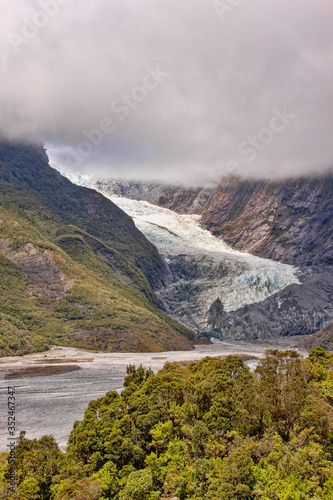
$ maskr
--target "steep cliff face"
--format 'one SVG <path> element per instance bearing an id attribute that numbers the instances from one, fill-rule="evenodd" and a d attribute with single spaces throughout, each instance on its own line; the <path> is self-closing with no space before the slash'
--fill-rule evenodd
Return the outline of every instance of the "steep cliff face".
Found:
<path id="1" fill-rule="evenodd" d="M 283 182 L 243 181 L 235 179 L 224 179 L 215 191 L 208 206 L 203 207 L 201 225 L 233 247 L 252 254 L 290 264 L 311 268 L 310 276 L 305 276 L 301 284 L 293 284 L 257 304 L 250 305 L 226 315 L 216 330 L 223 339 L 252 339 L 294 335 L 311 335 L 333 320 L 333 283 L 332 274 L 333 252 L 333 176 L 327 176 L 320 178 L 304 178 L 289 180 Z"/>
<path id="2" fill-rule="evenodd" d="M 235 179 L 224 179 L 214 193 L 209 203 L 202 211 L 202 225 L 234 248 L 256 255 L 295 265 L 309 265 L 321 262 L 333 265 L 333 176 L 328 176 L 321 178 L 303 178 L 276 183 L 260 181 L 242 181 Z"/>

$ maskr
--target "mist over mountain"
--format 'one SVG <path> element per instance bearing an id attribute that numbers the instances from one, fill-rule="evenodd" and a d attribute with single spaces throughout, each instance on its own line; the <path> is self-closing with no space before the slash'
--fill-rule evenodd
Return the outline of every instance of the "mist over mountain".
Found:
<path id="1" fill-rule="evenodd" d="M 65 169 L 64 174 L 78 184 L 92 187 L 109 197 L 113 196 L 145 201 L 181 214 L 195 214 L 201 216 L 200 221 L 201 227 L 208 230 L 236 250 L 294 265 L 307 266 L 315 264 L 333 265 L 333 177 L 331 173 L 325 176 L 305 176 L 281 181 L 245 180 L 232 176 L 222 179 L 217 187 L 208 187 L 187 188 L 181 185 L 102 178 L 95 176 L 79 175 Z"/>
<path id="2" fill-rule="evenodd" d="M 150 0 L 135 2 L 128 0 L 81 0 L 79 9 L 76 2 L 65 0 L 46 1 L 4 0 L 3 4 L 1 39 L 0 132 L 10 139 L 41 139 L 46 145 L 51 158 L 80 172 L 97 173 L 101 176 L 179 182 L 189 185 L 206 183 L 215 184 L 229 173 L 251 177 L 274 178 L 324 172 L 333 166 L 331 133 L 333 125 L 331 82 L 332 65 L 332 5 L 330 1 L 296 0 L 280 0 L 241 2 L 202 1 Z"/>

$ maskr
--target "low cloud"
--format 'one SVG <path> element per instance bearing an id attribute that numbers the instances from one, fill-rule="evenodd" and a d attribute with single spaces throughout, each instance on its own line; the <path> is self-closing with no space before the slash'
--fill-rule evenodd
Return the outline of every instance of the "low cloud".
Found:
<path id="1" fill-rule="evenodd" d="M 0 103 L 1 109 L 0 130 L 6 137 L 44 140 L 54 166 L 63 165 L 84 173 L 145 179 L 160 179 L 179 182 L 216 182 L 220 177 L 229 173 L 260 177 L 279 177 L 323 172 L 332 168 L 332 99 L 330 78 L 332 73 L 332 4 L 330 0 L 269 0 L 215 0 L 141 0 L 97 0 L 93 2 L 86 0 L 2 0 L 1 63 Z"/>

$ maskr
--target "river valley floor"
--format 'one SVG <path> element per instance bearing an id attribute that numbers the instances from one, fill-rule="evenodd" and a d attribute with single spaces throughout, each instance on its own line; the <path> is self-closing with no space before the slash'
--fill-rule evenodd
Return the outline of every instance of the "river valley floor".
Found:
<path id="1" fill-rule="evenodd" d="M 199 360 L 206 356 L 225 356 L 231 354 L 242 354 L 250 368 L 254 369 L 259 359 L 263 357 L 267 348 L 280 349 L 289 349 L 300 337 L 291 337 L 267 342 L 237 343 L 232 344 L 220 342 L 206 345 L 197 345 L 193 351 L 172 351 L 156 353 L 115 353 L 89 352 L 73 348 L 54 346 L 47 352 L 22 356 L 0 358 L 0 427 L 1 431 L 0 444 L 0 451 L 5 451 L 10 438 L 7 426 L 8 414 L 8 387 L 15 388 L 15 436 L 18 437 L 20 431 L 24 430 L 28 439 L 39 438 L 46 434 L 53 435 L 61 448 L 65 449 L 69 435 L 75 421 L 82 419 L 89 401 L 104 396 L 106 392 L 115 390 L 121 393 L 127 365 L 132 364 L 138 366 L 151 367 L 156 373 L 166 362 Z M 306 355 L 306 351 L 299 351 L 302 355 Z"/>

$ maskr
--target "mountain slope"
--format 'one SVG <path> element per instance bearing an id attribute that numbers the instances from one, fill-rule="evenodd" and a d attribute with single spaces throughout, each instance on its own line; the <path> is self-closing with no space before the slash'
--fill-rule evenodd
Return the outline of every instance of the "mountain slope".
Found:
<path id="1" fill-rule="evenodd" d="M 302 340 L 297 343 L 297 347 L 305 349 L 311 349 L 315 347 L 320 346 L 329 351 L 333 351 L 333 323 L 330 323 L 322 329 L 314 334 Z"/>
<path id="2" fill-rule="evenodd" d="M 133 261 L 143 273 L 153 288 L 157 288 L 162 285 L 166 271 L 166 267 L 155 247 L 136 229 L 132 220 L 128 217 L 115 205 L 94 190 L 86 188 L 79 187 L 48 166 L 48 158 L 42 147 L 34 145 L 17 145 L 9 143 L 1 143 L 0 149 L 2 192 L 2 204 L 6 207 L 11 207 L 16 210 L 22 209 L 28 211 L 33 221 L 33 216 L 40 208 L 43 213 L 43 230 L 47 229 L 47 221 L 55 220 L 67 224 L 73 224 L 108 243 L 112 243 L 112 247 Z M 37 218 L 35 222 L 41 227 L 41 221 Z M 52 225 L 50 229 L 52 235 Z"/>
<path id="3" fill-rule="evenodd" d="M 333 264 L 333 175 L 324 177 L 312 178 L 302 178 L 277 182 L 253 181 L 241 181 L 233 178 L 223 180 L 216 190 L 209 204 L 202 210 L 202 225 L 216 235 L 221 237 L 234 248 L 249 252 L 256 255 L 295 265 L 309 265 L 317 263 Z"/>
<path id="4" fill-rule="evenodd" d="M 284 336 L 303 335 L 309 335 L 315 333 L 328 323 L 333 321 L 333 274 L 320 273 L 306 278 L 302 284 L 292 284 L 262 301 L 254 304 L 247 305 L 235 311 L 225 314 L 223 318 L 214 329 L 221 339 L 228 340 L 251 340 L 273 338 Z"/>
<path id="5" fill-rule="evenodd" d="M 94 191 L 74 185 L 49 166 L 45 152 L 40 146 L 0 143 L 0 271 L 1 275 L 0 332 L 0 354 L 5 355 L 43 349 L 51 343 L 109 350 L 148 351 L 191 348 L 193 336 L 186 328 L 167 317 L 156 307 L 157 303 L 153 288 L 158 289 L 167 277 L 167 267 L 155 248 L 135 227 L 131 219 L 110 201 Z"/>

